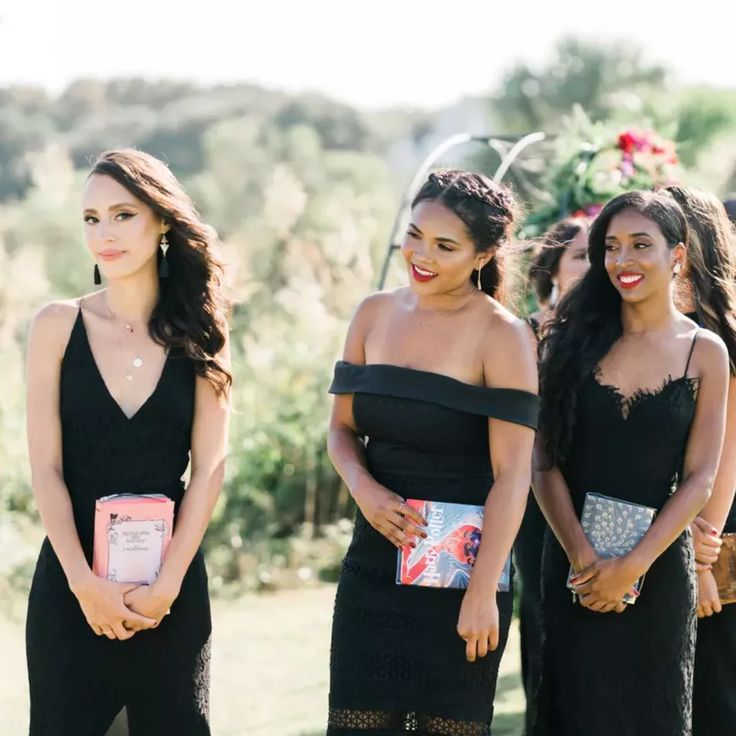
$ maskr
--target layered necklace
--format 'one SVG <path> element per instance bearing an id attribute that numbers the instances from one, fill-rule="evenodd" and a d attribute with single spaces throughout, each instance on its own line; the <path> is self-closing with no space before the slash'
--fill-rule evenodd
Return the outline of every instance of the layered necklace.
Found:
<path id="1" fill-rule="evenodd" d="M 118 321 L 109 306 L 106 298 L 105 303 L 109 317 L 114 342 L 117 349 L 118 353 L 124 355 L 125 369 L 125 379 L 130 382 L 134 380 L 136 372 L 143 366 L 143 359 L 140 352 L 140 346 L 134 345 L 134 337 L 136 333 L 136 328 L 132 322 L 125 322 L 123 326 L 127 345 L 123 348 L 118 337 Z"/>

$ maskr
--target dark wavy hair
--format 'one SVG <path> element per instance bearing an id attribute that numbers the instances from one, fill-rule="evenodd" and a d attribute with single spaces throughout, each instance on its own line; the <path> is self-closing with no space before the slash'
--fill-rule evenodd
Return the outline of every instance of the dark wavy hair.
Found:
<path id="1" fill-rule="evenodd" d="M 620 296 L 610 280 L 605 267 L 605 240 L 611 220 L 623 211 L 634 210 L 657 225 L 670 248 L 682 242 L 687 248 L 688 232 L 686 217 L 677 203 L 668 193 L 636 191 L 622 194 L 609 201 L 592 224 L 589 234 L 588 255 L 591 267 L 561 300 L 557 306 L 554 318 L 544 326 L 540 346 L 540 429 L 543 435 L 544 461 L 551 466 L 567 459 L 572 442 L 579 390 L 622 333 Z"/>
<path id="2" fill-rule="evenodd" d="M 531 264 L 528 276 L 533 284 L 539 304 L 545 304 L 549 301 L 553 287 L 553 278 L 557 275 L 561 258 L 571 241 L 588 227 L 586 220 L 571 217 L 560 221 L 552 226 L 544 235 L 541 240 L 541 247 Z"/>
<path id="3" fill-rule="evenodd" d="M 456 214 L 464 223 L 478 253 L 483 253 L 494 250 L 493 258 L 481 269 L 481 288 L 487 294 L 501 302 L 505 298 L 503 257 L 500 249 L 511 237 L 516 219 L 517 205 L 509 189 L 480 174 L 462 170 L 441 170 L 430 174 L 412 202 L 412 208 L 423 201 L 435 201 L 441 203 Z M 469 280 L 476 286 L 478 278 L 478 271 L 474 269 Z"/>
<path id="4" fill-rule="evenodd" d="M 727 198 L 723 201 L 723 205 L 731 222 L 736 225 L 736 195 L 732 195 Z"/>
<path id="5" fill-rule="evenodd" d="M 153 340 L 164 347 L 181 351 L 193 361 L 196 373 L 210 381 L 219 396 L 226 396 L 232 383 L 232 376 L 218 355 L 226 342 L 227 320 L 227 305 L 221 286 L 223 267 L 216 254 L 217 236 L 214 229 L 202 222 L 192 201 L 168 167 L 161 161 L 146 153 L 131 149 L 105 151 L 95 161 L 88 178 L 94 175 L 109 176 L 149 207 L 170 227 L 166 235 L 170 246 L 166 255 L 170 273 L 168 278 L 160 280 L 159 300 L 149 320 L 149 331 Z M 159 247 L 158 259 L 160 264 L 163 253 Z"/>
<path id="6" fill-rule="evenodd" d="M 736 236 L 724 206 L 715 195 L 683 186 L 672 185 L 665 188 L 683 209 L 689 226 L 689 238 L 686 267 L 680 278 L 686 278 L 691 286 L 694 305 L 699 324 L 719 335 L 727 346 L 732 374 L 736 374 Z"/>

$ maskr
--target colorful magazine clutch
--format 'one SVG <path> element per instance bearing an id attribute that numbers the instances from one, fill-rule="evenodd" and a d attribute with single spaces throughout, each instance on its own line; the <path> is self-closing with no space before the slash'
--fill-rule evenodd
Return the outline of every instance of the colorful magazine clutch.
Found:
<path id="1" fill-rule="evenodd" d="M 426 539 L 414 538 L 417 547 L 405 546 L 398 550 L 396 584 L 443 588 L 467 589 L 471 571 L 476 559 L 481 539 L 484 508 L 477 505 L 407 499 L 405 503 L 418 511 L 428 522 Z M 510 556 L 506 561 L 498 586 L 498 591 L 508 591 L 510 586 L 511 561 Z"/>
<path id="2" fill-rule="evenodd" d="M 639 542 L 650 527 L 656 514 L 657 509 L 590 492 L 586 494 L 581 520 L 581 526 L 588 540 L 598 556 L 604 558 L 610 558 L 622 556 L 630 552 Z M 637 598 L 632 594 L 626 594 L 623 600 L 628 604 L 634 604 Z M 567 588 L 574 589 L 570 581 L 575 574 L 571 565 L 567 581 Z M 643 585 L 643 576 L 633 586 L 638 593 Z"/>
<path id="3" fill-rule="evenodd" d="M 117 582 L 145 584 L 152 584 L 158 576 L 173 532 L 174 502 L 163 494 L 115 494 L 96 500 L 93 560 L 93 572 L 100 577 Z"/>

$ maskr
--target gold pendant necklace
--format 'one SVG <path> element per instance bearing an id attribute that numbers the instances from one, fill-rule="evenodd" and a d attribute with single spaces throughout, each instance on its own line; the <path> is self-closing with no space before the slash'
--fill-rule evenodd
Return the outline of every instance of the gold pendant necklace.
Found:
<path id="1" fill-rule="evenodd" d="M 133 358 L 130 365 L 126 369 L 124 374 L 127 381 L 132 382 L 135 376 L 135 371 L 139 369 L 143 366 L 143 358 L 133 350 Z M 108 313 L 114 342 L 119 353 L 123 352 L 116 331 L 117 320 L 109 306 L 106 298 L 105 303 Z M 135 332 L 133 325 L 129 323 L 125 323 L 124 327 L 129 336 Z"/>

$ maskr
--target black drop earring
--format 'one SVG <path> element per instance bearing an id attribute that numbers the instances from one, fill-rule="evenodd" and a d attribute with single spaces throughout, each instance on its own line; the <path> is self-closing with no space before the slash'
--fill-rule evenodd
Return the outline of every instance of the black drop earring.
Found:
<path id="1" fill-rule="evenodd" d="M 97 285 L 101 285 L 102 281 L 100 272 L 99 268 L 97 264 L 95 264 L 94 269 L 94 284 Z"/>
<path id="2" fill-rule="evenodd" d="M 159 277 L 163 279 L 169 277 L 169 264 L 166 256 L 169 245 L 168 241 L 164 233 L 160 245 L 162 252 L 162 256 L 159 265 Z"/>

